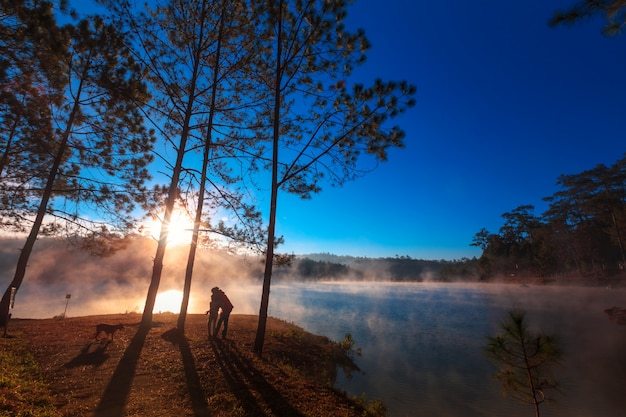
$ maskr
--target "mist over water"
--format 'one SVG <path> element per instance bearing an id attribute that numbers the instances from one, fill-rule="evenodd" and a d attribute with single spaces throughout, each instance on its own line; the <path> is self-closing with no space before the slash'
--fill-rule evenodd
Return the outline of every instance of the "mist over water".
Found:
<path id="1" fill-rule="evenodd" d="M 325 334 L 334 340 L 341 340 L 349 331 L 364 353 L 355 359 L 364 374 L 353 374 L 351 379 L 340 373 L 337 386 L 356 396 L 366 393 L 368 399 L 379 398 L 388 406 L 391 416 L 508 416 L 512 417 L 533 415 L 533 408 L 502 397 L 501 385 L 491 377 L 497 370 L 483 352 L 487 337 L 500 333 L 499 324 L 511 308 L 519 308 L 527 311 L 527 321 L 531 330 L 556 336 L 565 352 L 562 364 L 554 371 L 563 391 L 555 395 L 556 403 L 541 405 L 544 415 L 558 417 L 623 416 L 626 408 L 626 389 L 623 378 L 626 374 L 626 326 L 619 326 L 607 318 L 602 309 L 615 305 L 622 305 L 626 291 L 600 288 L 526 287 L 507 285 L 353 283 L 329 283 L 312 285 L 273 286 L 273 315 L 292 321 L 315 333 Z"/>
<path id="2" fill-rule="evenodd" d="M 340 341 L 350 332 L 363 354 L 355 359 L 363 372 L 347 377 L 340 371 L 337 386 L 351 395 L 360 396 L 364 392 L 368 399 L 380 398 L 388 407 L 392 417 L 417 416 L 465 417 L 492 416 L 525 417 L 533 413 L 532 407 L 504 398 L 499 383 L 491 377 L 497 370 L 483 352 L 487 337 L 500 333 L 499 324 L 511 308 L 526 310 L 529 327 L 557 337 L 565 353 L 561 366 L 554 371 L 562 387 L 555 404 L 542 404 L 542 415 L 557 417 L 623 417 L 626 409 L 626 327 L 609 320 L 603 310 L 615 306 L 626 308 L 626 289 L 619 289 L 481 284 L 354 282 L 272 284 L 268 314 L 296 324 L 312 332 Z M 16 297 L 13 318 L 50 318 L 64 313 L 67 294 L 71 294 L 66 316 L 142 312 L 151 275 L 155 242 L 135 241 L 127 249 L 107 258 L 96 258 L 57 241 L 41 239 L 35 247 L 24 282 Z M 199 250 L 194 270 L 189 313 L 203 313 L 208 307 L 211 287 L 218 286 L 224 289 L 235 306 L 234 314 L 258 314 L 261 292 L 262 262 L 257 258 L 240 258 Z M 182 289 L 188 247 L 168 247 L 159 293 Z M 12 279 L 23 240 L 0 240 L 0 285 L 3 291 Z"/>

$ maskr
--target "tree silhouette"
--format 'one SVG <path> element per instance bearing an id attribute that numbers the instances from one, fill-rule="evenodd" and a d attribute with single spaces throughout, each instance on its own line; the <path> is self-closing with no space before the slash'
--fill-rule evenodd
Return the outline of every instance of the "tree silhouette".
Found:
<path id="1" fill-rule="evenodd" d="M 584 19 L 590 18 L 596 15 L 602 15 L 606 20 L 603 31 L 606 35 L 611 36 L 621 33 L 621 29 L 626 23 L 626 3 L 622 0 L 582 0 L 573 5 L 567 10 L 562 10 L 556 11 L 549 23 L 552 27 L 563 24 L 570 25 Z"/>
<path id="2" fill-rule="evenodd" d="M 54 47 L 54 54 L 47 54 L 51 61 L 37 67 L 41 74 L 40 79 L 53 80 L 40 90 L 41 94 L 47 95 L 50 108 L 49 119 L 54 128 L 50 129 L 48 123 L 41 123 L 42 130 L 24 130 L 20 133 L 38 134 L 45 138 L 38 150 L 33 149 L 31 153 L 47 163 L 47 170 L 35 171 L 33 176 L 40 176 L 33 184 L 42 183 L 44 188 L 29 189 L 29 203 L 33 205 L 32 213 L 34 218 L 18 260 L 14 277 L 0 301 L 0 323 L 7 324 L 11 288 L 19 289 L 25 276 L 29 257 L 40 232 L 57 233 L 65 229 L 75 234 L 83 234 L 89 237 L 120 235 L 133 228 L 132 212 L 137 205 L 147 202 L 148 195 L 143 184 L 149 177 L 146 167 L 152 159 L 150 153 L 153 142 L 152 132 L 146 130 L 143 118 L 135 104 L 148 96 L 141 75 L 141 69 L 130 56 L 116 27 L 106 23 L 97 15 L 57 29 L 61 35 L 49 40 Z M 35 31 L 57 33 L 56 20 L 49 19 L 38 21 L 49 26 L 37 27 Z M 47 73 L 60 67 L 65 78 L 57 79 L 58 74 Z M 36 3 L 45 5 L 44 10 L 51 14 L 51 3 Z M 51 215 L 56 219 L 54 223 L 43 222 Z M 9 160 L 6 167 L 13 166 Z M 64 39 L 56 44 L 55 39 Z"/>
<path id="3" fill-rule="evenodd" d="M 210 197 L 213 206 L 221 206 L 228 209 L 237 216 L 240 226 L 227 226 L 221 221 L 215 229 L 208 225 L 209 229 L 204 229 L 247 245 L 259 244 L 263 235 L 260 213 L 256 211 L 254 207 L 243 202 L 241 195 L 210 183 L 218 193 L 211 195 L 207 194 L 208 168 L 210 164 L 215 164 L 215 158 L 211 158 L 211 151 L 218 146 L 231 146 L 237 141 L 222 141 L 218 144 L 214 144 L 213 137 L 214 121 L 221 105 L 218 101 L 222 101 L 218 95 L 218 91 L 224 91 L 223 85 L 233 74 L 233 69 L 239 67 L 245 59 L 232 51 L 228 44 L 233 43 L 233 39 L 241 40 L 241 33 L 246 31 L 242 25 L 246 18 L 238 7 L 234 7 L 232 0 L 222 0 L 214 12 L 218 15 L 216 23 L 209 23 L 218 26 L 213 49 L 211 94 L 207 107 L 208 116 L 205 129 L 201 168 L 198 180 L 198 189 L 194 225 L 185 273 L 183 296 L 176 328 L 183 333 L 190 294 L 194 263 L 198 245 L 200 229 L 204 225 L 203 216 L 205 200 Z M 227 55 L 225 61 L 221 58 L 224 51 Z M 219 169 L 223 172 L 225 168 L 222 164 Z M 240 94 L 245 89 L 239 89 Z M 235 156 L 229 152 L 231 158 Z"/>
<path id="4" fill-rule="evenodd" d="M 354 66 L 363 63 L 369 44 L 361 30 L 350 34 L 343 25 L 347 4 L 346 0 L 296 2 L 284 0 L 254 2 L 264 47 L 258 55 L 259 90 L 267 93 L 265 111 L 258 113 L 259 126 L 270 125 L 266 136 L 272 141 L 271 154 L 268 158 L 271 171 L 271 191 L 264 275 L 258 326 L 253 350 L 261 356 L 263 348 L 273 266 L 275 261 L 277 197 L 280 189 L 308 198 L 320 190 L 323 181 L 339 185 L 364 173 L 358 169 L 362 155 L 368 155 L 379 161 L 386 161 L 388 148 L 403 146 L 403 133 L 397 126 L 389 128 L 386 122 L 413 104 L 414 87 L 404 82 L 396 83 L 376 80 L 370 88 L 358 83 L 350 86 L 349 77 Z"/>
<path id="5" fill-rule="evenodd" d="M 175 157 L 173 162 L 165 155 L 160 155 L 160 162 L 165 164 L 169 181 L 165 188 L 161 226 L 141 325 L 147 328 L 151 325 L 153 310 L 162 274 L 172 214 L 178 204 L 193 212 L 195 207 L 193 234 L 188 258 L 178 328 L 184 327 L 196 249 L 200 231 L 209 232 L 242 240 L 255 238 L 257 223 L 261 218 L 251 205 L 245 203 L 235 187 L 242 177 L 231 174 L 233 165 L 254 157 L 259 152 L 254 150 L 259 144 L 240 132 L 248 127 L 245 121 L 249 106 L 243 102 L 249 90 L 245 83 L 246 62 L 253 48 L 247 44 L 254 40 L 245 24 L 247 9 L 240 2 L 199 0 L 195 1 L 173 0 L 153 3 L 148 10 L 136 10 L 132 1 L 106 1 L 106 5 L 127 30 L 137 58 L 149 68 L 147 77 L 154 99 L 150 104 L 147 116 L 158 129 L 165 151 L 173 150 Z M 235 213 L 245 227 L 231 227 L 223 223 L 212 226 L 203 214 L 207 208 L 223 208 Z"/>
<path id="6" fill-rule="evenodd" d="M 0 185 L 3 197 L 0 201 L 1 222 L 0 227 L 11 231 L 26 232 L 28 228 L 28 220 L 34 211 L 33 201 L 41 194 L 37 191 L 44 188 L 46 175 L 50 164 L 48 154 L 40 150 L 50 148 L 53 125 L 48 100 L 58 104 L 62 99 L 62 89 L 66 82 L 62 55 L 65 50 L 66 32 L 58 27 L 50 11 L 52 6 L 45 2 L 2 2 L 2 18 L 0 22 L 0 135 L 1 154 L 0 159 Z"/>
<path id="7" fill-rule="evenodd" d="M 540 416 L 540 404 L 547 400 L 546 391 L 557 388 L 558 384 L 549 374 L 550 368 L 558 362 L 562 354 L 552 337 L 541 334 L 534 334 L 529 331 L 525 322 L 525 313 L 521 311 L 509 311 L 507 319 L 501 324 L 503 333 L 489 339 L 486 349 L 488 355 L 500 368 L 496 376 L 502 385 L 507 395 L 522 402 L 533 404 L 536 417 Z"/>
<path id="8" fill-rule="evenodd" d="M 505 222 L 497 234 L 491 234 L 484 228 L 475 235 L 471 245 L 479 247 L 483 250 L 480 262 L 485 277 L 494 274 L 510 275 L 511 265 L 518 265 L 521 271 L 530 272 L 543 277 L 554 274 L 575 272 L 581 277 L 605 278 L 622 273 L 626 264 L 625 238 L 626 231 L 626 156 L 609 166 L 602 164 L 576 174 L 560 175 L 557 180 L 558 190 L 553 195 L 543 198 L 550 206 L 540 217 L 532 213 L 533 206 L 525 205 L 503 214 Z"/>

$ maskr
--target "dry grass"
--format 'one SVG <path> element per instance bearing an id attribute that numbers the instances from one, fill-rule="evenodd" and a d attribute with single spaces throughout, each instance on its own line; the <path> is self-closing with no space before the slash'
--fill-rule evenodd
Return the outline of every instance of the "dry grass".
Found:
<path id="1" fill-rule="evenodd" d="M 139 315 L 129 314 L 41 320 L 12 320 L 9 325 L 9 338 L 0 340 L 0 352 L 10 351 L 18 343 L 25 345 L 34 358 L 54 398 L 54 404 L 62 416 L 230 416 L 355 416 L 372 415 L 359 403 L 331 388 L 337 366 L 354 367 L 340 345 L 320 336 L 312 335 L 293 325 L 269 318 L 262 359 L 253 354 L 252 350 L 258 317 L 246 315 L 231 315 L 228 339 L 207 338 L 205 315 L 188 315 L 183 338 L 175 328 L 177 316 L 172 314 L 155 314 L 152 329 L 146 334 L 138 333 Z M 125 328 L 115 333 L 114 340 L 94 340 L 95 326 L 100 323 L 124 324 Z M 0 387 L 0 395 L 19 388 Z"/>

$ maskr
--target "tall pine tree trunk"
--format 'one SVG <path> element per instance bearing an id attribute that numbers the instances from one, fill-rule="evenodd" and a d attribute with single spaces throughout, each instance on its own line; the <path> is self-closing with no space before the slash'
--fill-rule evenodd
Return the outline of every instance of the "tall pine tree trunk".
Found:
<path id="1" fill-rule="evenodd" d="M 152 325 L 153 310 L 154 308 L 162 274 L 164 258 L 166 250 L 170 224 L 172 215 L 179 192 L 178 186 L 183 166 L 183 161 L 186 150 L 186 146 L 190 130 L 190 124 L 194 106 L 200 66 L 200 54 L 197 48 L 190 85 L 188 91 L 188 99 L 185 108 L 185 117 L 182 126 L 181 135 L 177 152 L 177 158 L 172 173 L 172 177 L 168 190 L 168 194 L 165 206 L 165 211 L 153 264 L 153 269 L 149 287 L 146 297 L 146 301 L 141 321 L 140 328 L 144 330 L 149 329 Z M 200 48 L 199 44 L 203 41 L 198 38 L 198 43 L 195 47 Z"/>
<path id="2" fill-rule="evenodd" d="M 182 163 L 189 129 L 187 119 L 187 123 L 181 135 L 180 146 L 177 153 L 177 158 L 168 192 L 163 220 L 153 264 L 153 269 L 140 326 L 140 330 L 148 330 L 152 325 L 152 317 L 164 264 L 164 258 L 167 246 L 167 242 L 169 234 L 169 227 L 176 200 L 178 196 L 178 184 L 182 168 Z"/>
<path id="3" fill-rule="evenodd" d="M 183 333 L 187 314 L 192 279 L 199 234 L 199 230 L 202 220 L 202 216 L 205 197 L 206 182 L 212 137 L 213 121 L 217 92 L 217 85 L 220 69 L 220 57 L 226 6 L 226 1 L 222 1 L 222 6 L 216 51 L 215 54 L 215 64 L 212 83 L 213 87 L 209 112 L 209 118 L 206 133 L 206 138 L 203 151 L 203 161 L 201 173 L 198 200 L 194 224 L 193 234 L 188 256 L 183 293 L 179 315 L 177 322 L 177 329 Z M 203 2 L 204 7 L 207 2 Z"/>
<path id="4" fill-rule="evenodd" d="M 278 186 L 278 149 L 280 129 L 281 83 L 282 23 L 282 9 L 283 1 L 278 1 L 278 28 L 275 75 L 273 127 L 272 182 L 268 232 L 262 293 L 258 324 L 253 351 L 260 356 L 262 355 L 268 313 L 270 289 L 273 265 L 276 217 Z"/>
<path id="5" fill-rule="evenodd" d="M 78 98 L 80 96 L 83 83 L 80 81 L 76 95 L 76 99 L 65 130 L 60 142 L 51 168 L 49 172 L 47 180 L 37 212 L 36 216 L 23 248 L 18 259 L 15 274 L 11 282 L 5 291 L 0 302 L 0 326 L 6 327 L 8 323 L 12 288 L 15 288 L 16 295 L 24 279 L 29 260 L 36 241 L 47 210 L 48 204 L 51 198 L 55 181 L 61 164 L 68 146 L 69 136 L 74 123 L 75 117 L 80 105 Z"/>

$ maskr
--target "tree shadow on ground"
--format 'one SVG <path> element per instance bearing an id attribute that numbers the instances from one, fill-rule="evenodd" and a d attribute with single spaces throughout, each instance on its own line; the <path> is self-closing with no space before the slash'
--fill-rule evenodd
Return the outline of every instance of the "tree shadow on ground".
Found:
<path id="1" fill-rule="evenodd" d="M 67 368 L 74 368 L 80 366 L 91 365 L 95 367 L 98 367 L 108 359 L 110 355 L 106 353 L 106 349 L 112 340 L 107 339 L 105 340 L 94 340 L 85 345 L 78 355 L 63 366 Z"/>
<path id="2" fill-rule="evenodd" d="M 263 377 L 262 373 L 257 370 L 252 362 L 241 354 L 236 346 L 226 341 L 212 338 L 210 344 L 219 367 L 227 383 L 239 402 L 246 416 L 264 416 L 268 415 L 259 401 L 262 400 L 267 408 L 271 410 L 270 415 L 288 417 L 305 417 L 302 413 L 290 404 L 286 398 L 270 383 Z M 257 400 L 252 392 L 258 392 L 261 398 Z"/>
<path id="3" fill-rule="evenodd" d="M 187 340 L 183 333 L 178 328 L 173 328 L 162 334 L 162 338 L 170 342 L 179 349 L 182 359 L 188 390 L 190 397 L 194 414 L 197 417 L 208 417 L 210 414 L 204 391 L 196 367 L 194 358 Z"/>
<path id="4" fill-rule="evenodd" d="M 93 417 L 119 417 L 124 416 L 124 410 L 131 388 L 137 365 L 139 359 L 148 333 L 150 329 L 139 326 L 138 330 L 130 343 L 123 356 L 120 360 L 114 373 L 106 388 L 98 406 Z"/>

